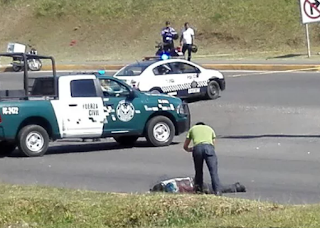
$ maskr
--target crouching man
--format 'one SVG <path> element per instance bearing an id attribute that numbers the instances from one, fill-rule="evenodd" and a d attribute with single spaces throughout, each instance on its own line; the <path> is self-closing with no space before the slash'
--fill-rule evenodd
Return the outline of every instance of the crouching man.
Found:
<path id="1" fill-rule="evenodd" d="M 218 162 L 217 157 L 215 151 L 215 143 L 216 135 L 214 130 L 209 126 L 202 122 L 198 122 L 189 130 L 183 147 L 186 152 L 192 152 L 193 159 L 194 163 L 195 173 L 194 183 L 196 192 L 203 192 L 203 165 L 204 161 L 205 161 L 210 173 L 213 194 L 218 195 L 222 195 L 222 189 L 218 174 Z M 193 143 L 193 147 L 189 147 L 191 140 Z"/>

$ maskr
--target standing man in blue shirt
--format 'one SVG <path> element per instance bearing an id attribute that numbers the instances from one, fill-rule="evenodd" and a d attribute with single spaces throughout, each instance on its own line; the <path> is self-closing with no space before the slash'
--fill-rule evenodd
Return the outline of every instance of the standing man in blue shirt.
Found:
<path id="1" fill-rule="evenodd" d="M 177 31 L 176 33 L 175 29 L 170 26 L 170 22 L 168 20 L 166 23 L 166 27 L 165 27 L 162 29 L 161 34 L 164 46 L 164 51 L 166 52 L 170 52 L 174 50 L 174 41 L 178 36 Z"/>

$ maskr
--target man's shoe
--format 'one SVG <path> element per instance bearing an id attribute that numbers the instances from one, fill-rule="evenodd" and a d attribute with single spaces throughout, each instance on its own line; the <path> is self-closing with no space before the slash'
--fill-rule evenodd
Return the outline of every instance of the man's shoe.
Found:
<path id="1" fill-rule="evenodd" d="M 237 183 L 235 183 L 236 188 L 236 192 L 246 192 L 246 190 L 245 186 L 241 185 L 238 181 Z"/>

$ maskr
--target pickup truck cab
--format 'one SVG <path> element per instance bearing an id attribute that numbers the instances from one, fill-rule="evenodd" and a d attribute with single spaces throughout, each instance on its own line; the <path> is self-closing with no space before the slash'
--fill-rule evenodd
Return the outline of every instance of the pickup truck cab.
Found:
<path id="1" fill-rule="evenodd" d="M 18 147 L 23 154 L 30 157 L 42 156 L 47 152 L 50 141 L 69 138 L 105 138 L 112 137 L 120 144 L 132 147 L 139 137 L 145 137 L 152 146 L 169 146 L 175 136 L 185 132 L 190 128 L 190 117 L 188 105 L 184 103 L 179 98 L 162 94 L 152 94 L 144 93 L 134 89 L 124 82 L 114 77 L 93 73 L 79 73 L 56 76 L 54 71 L 54 76 L 34 78 L 34 82 L 27 94 L 22 90 L 19 97 L 19 91 L 0 91 L 0 153 L 10 153 Z M 10 98 L 10 93 L 17 95 Z"/>

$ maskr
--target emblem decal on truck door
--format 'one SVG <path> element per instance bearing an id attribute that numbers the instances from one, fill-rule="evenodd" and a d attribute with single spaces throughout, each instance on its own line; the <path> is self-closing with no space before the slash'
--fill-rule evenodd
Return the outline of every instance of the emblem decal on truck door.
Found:
<path id="1" fill-rule="evenodd" d="M 121 121 L 126 122 L 130 121 L 134 116 L 135 111 L 134 106 L 130 103 L 125 102 L 125 100 L 121 100 L 123 101 L 120 101 L 116 109 L 116 112 L 117 116 Z"/>

